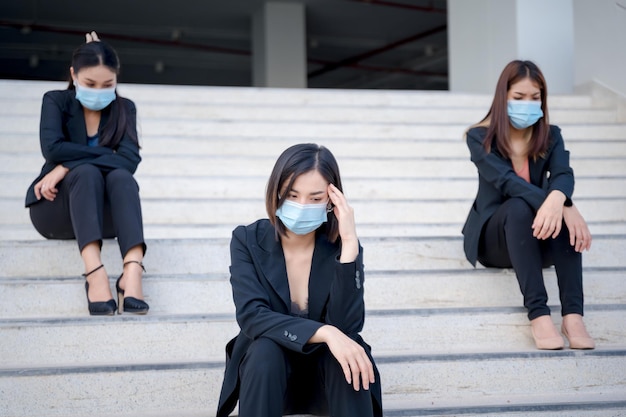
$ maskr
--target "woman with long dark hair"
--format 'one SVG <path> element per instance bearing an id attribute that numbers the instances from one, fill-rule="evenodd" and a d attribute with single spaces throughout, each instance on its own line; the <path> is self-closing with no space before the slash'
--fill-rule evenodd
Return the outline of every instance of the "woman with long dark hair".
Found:
<path id="1" fill-rule="evenodd" d="M 499 78 L 491 107 L 485 118 L 467 131 L 466 138 L 472 161 L 478 169 L 479 185 L 478 192 L 463 229 L 465 255 L 474 266 L 478 260 L 484 267 L 513 268 L 516 274 L 530 321 L 533 338 L 538 349 L 562 349 L 565 342 L 551 320 L 542 269 L 554 265 L 558 281 L 562 320 L 561 330 L 572 349 L 593 349 L 596 345 L 587 332 L 583 320 L 582 252 L 590 249 L 592 237 L 585 221 L 572 200 L 574 188 L 574 175 L 559 127 L 549 124 L 546 81 L 540 70 L 533 62 L 515 60 L 506 66 Z"/>
<path id="2" fill-rule="evenodd" d="M 94 315 L 113 315 L 115 311 L 145 314 L 150 307 L 143 299 L 142 286 L 143 258 L 146 250 L 138 185 L 133 176 L 141 160 L 136 125 L 136 109 L 133 102 L 118 95 L 116 89 L 120 63 L 115 50 L 108 44 L 99 40 L 95 32 L 86 35 L 86 42 L 74 50 L 70 70 L 71 79 L 67 90 L 48 91 L 43 98 L 40 126 L 40 145 L 45 162 L 40 174 L 28 189 L 25 203 L 35 229 L 47 239 L 76 239 L 84 267 L 85 287 L 89 314 Z M 123 262 L 123 272 L 116 283 L 119 305 L 113 300 L 107 273 L 101 261 L 101 245 L 104 238 L 117 238 Z"/>
<path id="3" fill-rule="evenodd" d="M 265 201 L 268 218 L 234 229 L 231 243 L 231 281 L 237 321 L 242 331 L 226 346 L 227 362 L 217 416 L 227 417 L 239 402 L 239 417 L 279 417 L 284 415 L 305 413 L 349 417 L 382 417 L 380 378 L 369 348 L 360 335 L 364 322 L 364 291 L 363 254 L 356 232 L 353 210 L 344 195 L 338 165 L 333 155 L 327 148 L 313 144 L 299 144 L 286 149 L 277 160 L 268 182 Z"/>

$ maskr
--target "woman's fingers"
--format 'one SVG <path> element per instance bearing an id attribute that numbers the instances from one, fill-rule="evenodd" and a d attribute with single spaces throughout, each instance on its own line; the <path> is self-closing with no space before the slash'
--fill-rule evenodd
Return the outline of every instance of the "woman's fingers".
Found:
<path id="1" fill-rule="evenodd" d="M 355 391 L 359 391 L 361 387 L 365 390 L 368 390 L 370 384 L 375 382 L 373 366 L 367 355 L 363 352 L 349 358 L 346 361 L 342 366 L 347 383 L 352 384 Z"/>
<path id="2" fill-rule="evenodd" d="M 354 390 L 358 391 L 362 388 L 368 390 L 370 384 L 375 382 L 374 369 L 373 365 L 364 348 L 356 342 L 339 332 L 326 342 L 331 352 L 341 367 L 344 374 L 345 379 L 348 384 L 352 384 Z"/>

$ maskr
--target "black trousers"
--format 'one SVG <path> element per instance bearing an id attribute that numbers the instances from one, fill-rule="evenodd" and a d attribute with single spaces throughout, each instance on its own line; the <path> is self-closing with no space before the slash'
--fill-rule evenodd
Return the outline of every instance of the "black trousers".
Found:
<path id="1" fill-rule="evenodd" d="M 532 236 L 531 226 L 535 216 L 534 210 L 522 198 L 511 198 L 501 205 L 497 211 L 486 224 L 481 237 L 478 260 L 484 267 L 513 268 L 516 274 L 530 320 L 543 315 L 549 315 L 548 298 L 544 283 L 542 269 L 554 265 L 557 277 L 562 315 L 574 313 L 583 314 L 582 255 L 569 244 L 569 232 L 564 222 L 559 235 L 553 239 L 540 240 Z"/>
<path id="2" fill-rule="evenodd" d="M 132 248 L 141 244 L 145 253 L 146 247 L 143 234 L 143 224 L 138 185 L 130 171 L 118 169 L 105 173 L 93 165 L 85 164 L 70 170 L 63 180 L 57 185 L 58 193 L 54 201 L 49 201 L 43 198 L 38 202 L 30 206 L 30 216 L 35 229 L 44 237 L 50 239 L 76 239 L 80 252 L 88 244 L 95 241 L 102 245 L 102 238 L 117 238 L 122 258 Z"/>
<path id="3" fill-rule="evenodd" d="M 267 338 L 259 338 L 251 344 L 240 367 L 239 417 L 278 417 L 291 414 L 310 414 L 337 417 L 373 417 L 372 396 L 370 390 L 355 391 L 351 384 L 347 383 L 340 365 L 324 345 L 310 354 L 303 354 L 287 350 Z"/>

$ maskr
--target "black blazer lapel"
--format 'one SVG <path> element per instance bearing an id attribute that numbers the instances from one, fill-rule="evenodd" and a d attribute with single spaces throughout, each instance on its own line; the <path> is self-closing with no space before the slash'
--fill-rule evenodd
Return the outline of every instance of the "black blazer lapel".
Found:
<path id="1" fill-rule="evenodd" d="M 72 98 L 68 98 L 68 114 L 67 127 L 69 135 L 68 136 L 72 142 L 87 145 L 87 135 L 83 109 L 79 101 Z"/>
<path id="2" fill-rule="evenodd" d="M 253 253 L 260 270 L 260 271 L 282 301 L 285 312 L 291 311 L 291 302 L 285 261 L 282 247 L 275 237 L 275 232 L 272 226 L 258 230 L 257 235 L 258 248 Z"/>
<path id="3" fill-rule="evenodd" d="M 317 239 L 313 257 L 310 277 L 309 282 L 309 317 L 314 320 L 321 321 L 328 298 L 330 293 L 330 289 L 335 275 L 336 257 L 338 253 L 337 247 L 329 242 L 324 235 L 319 235 Z"/>

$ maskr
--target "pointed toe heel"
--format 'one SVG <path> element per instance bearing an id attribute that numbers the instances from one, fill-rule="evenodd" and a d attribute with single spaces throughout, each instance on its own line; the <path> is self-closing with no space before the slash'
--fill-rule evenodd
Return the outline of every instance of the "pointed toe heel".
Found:
<path id="1" fill-rule="evenodd" d="M 89 283 L 85 280 L 85 288 L 89 314 L 93 316 L 114 315 L 117 308 L 115 301 L 112 297 L 109 301 L 103 301 L 91 302 L 89 299 Z M 87 273 L 81 274 L 85 279 L 91 274 L 95 272 L 104 267 L 104 265 L 100 265 L 100 266 Z"/>
<path id="2" fill-rule="evenodd" d="M 559 350 L 564 348 L 564 342 L 562 337 L 558 333 L 549 316 L 541 316 L 531 321 L 531 332 L 537 349 L 544 350 Z M 549 327 L 549 325 L 553 327 L 554 336 L 543 337 L 539 336 L 539 328 L 544 327 Z"/>
<path id="3" fill-rule="evenodd" d="M 565 324 L 565 316 L 561 325 L 561 330 L 566 339 L 568 340 L 570 349 L 575 349 L 588 350 L 595 349 L 595 343 L 593 339 L 587 332 L 583 322 L 582 321 L 582 316 L 578 316 L 580 317 L 575 317 L 571 320 L 574 320 L 573 327 L 578 331 L 579 335 L 577 336 L 572 334 L 572 332 L 568 330 Z M 578 323 L 577 324 L 576 319 L 578 319 Z M 569 325 L 572 325 L 571 321 Z"/>
<path id="4" fill-rule="evenodd" d="M 139 315 L 147 314 L 149 310 L 149 305 L 143 300 L 133 297 L 125 297 L 125 292 L 120 286 L 120 281 L 123 276 L 123 272 L 116 282 L 116 287 L 118 298 L 118 314 L 126 313 L 141 314 Z M 145 269 L 142 263 L 137 261 L 129 261 L 122 264 L 125 266 L 130 263 L 136 263 L 141 266 L 142 269 L 145 273 Z"/>

